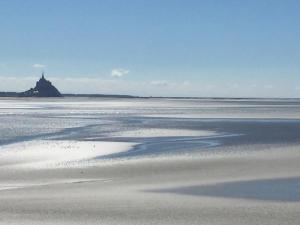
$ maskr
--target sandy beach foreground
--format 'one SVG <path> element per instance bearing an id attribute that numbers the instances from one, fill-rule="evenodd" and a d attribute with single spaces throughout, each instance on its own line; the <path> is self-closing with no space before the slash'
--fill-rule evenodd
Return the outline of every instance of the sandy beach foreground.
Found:
<path id="1" fill-rule="evenodd" d="M 299 224 L 300 220 L 300 158 L 299 145 L 275 147 L 257 145 L 256 149 L 267 149 L 267 151 L 256 151 L 249 153 L 241 154 L 234 148 L 228 149 L 231 153 L 226 155 L 218 154 L 211 155 L 162 157 L 126 160 L 116 160 L 112 162 L 92 162 L 83 166 L 75 166 L 52 168 L 42 168 L 10 166 L 2 166 L 0 172 L 1 187 L 0 196 L 0 224 L 130 224 L 273 224 Z"/>
<path id="2" fill-rule="evenodd" d="M 81 225 L 116 224 L 139 225 L 143 224 L 164 225 L 184 224 L 207 225 L 300 225 L 300 119 L 300 102 L 295 100 L 251 100 L 147 99 L 77 99 L 67 98 L 62 100 L 44 99 L 32 99 L 25 101 L 18 99 L 5 99 L 0 102 L 0 225 L 44 225 L 63 224 Z"/>

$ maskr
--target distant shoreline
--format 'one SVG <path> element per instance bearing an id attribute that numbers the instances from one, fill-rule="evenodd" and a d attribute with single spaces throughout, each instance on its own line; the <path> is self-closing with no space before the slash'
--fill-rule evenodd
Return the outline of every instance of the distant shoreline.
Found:
<path id="1" fill-rule="evenodd" d="M 62 94 L 62 97 L 94 97 L 111 98 L 144 98 L 142 97 L 127 95 L 114 95 L 96 94 Z M 0 92 L 0 97 L 12 97 L 25 98 L 29 98 L 31 97 L 28 97 L 20 96 L 20 93 L 18 92 Z M 30 98 L 44 98 L 42 97 L 41 97 L 33 96 Z M 54 98 L 61 98 L 59 97 L 51 97 Z M 48 97 L 43 97 L 45 98 L 50 98 Z"/>
<path id="2" fill-rule="evenodd" d="M 272 98 L 268 97 L 184 97 L 174 96 L 170 97 L 164 96 L 137 96 L 131 95 L 111 94 L 62 94 L 62 97 L 84 97 L 105 98 L 128 98 L 155 99 L 207 99 L 222 100 L 226 99 L 231 100 L 256 100 L 264 99 L 269 100 L 267 99 L 274 100 L 278 99 L 283 100 L 300 100 L 300 98 L 286 98 L 276 97 Z M 27 98 L 31 98 L 29 97 L 21 97 L 19 92 L 0 92 L 0 97 L 6 97 Z M 30 97 L 33 98 L 43 98 L 41 97 Z M 48 97 L 43 97 L 46 98 L 50 98 Z M 58 98 L 60 97 L 56 97 L 54 98 Z"/>

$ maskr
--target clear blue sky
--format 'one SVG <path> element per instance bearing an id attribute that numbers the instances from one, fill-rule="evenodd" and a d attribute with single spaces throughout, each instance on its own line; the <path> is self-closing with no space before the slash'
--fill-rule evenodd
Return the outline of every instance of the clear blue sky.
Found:
<path id="1" fill-rule="evenodd" d="M 0 90 L 18 90 L 24 88 L 20 81 L 30 83 L 39 76 L 41 70 L 45 70 L 48 77 L 53 79 L 63 92 L 124 93 L 141 95 L 222 96 L 300 97 L 300 1 L 296 0 L 220 0 L 216 1 L 186 0 L 68 0 L 0 0 L 0 74 Z M 84 87 L 79 86 L 84 82 Z"/>

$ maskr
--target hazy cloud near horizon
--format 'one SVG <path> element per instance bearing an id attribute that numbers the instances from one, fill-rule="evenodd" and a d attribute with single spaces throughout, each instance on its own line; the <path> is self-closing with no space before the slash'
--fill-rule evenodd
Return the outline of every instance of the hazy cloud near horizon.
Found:
<path id="1" fill-rule="evenodd" d="M 125 94 L 141 96 L 170 96 L 215 97 L 289 97 L 300 96 L 300 89 L 298 84 L 290 88 L 290 92 L 286 92 L 286 87 L 282 86 L 278 87 L 270 83 L 256 84 L 222 83 L 201 83 L 188 81 L 176 82 L 172 82 L 164 80 L 136 81 L 127 80 L 86 77 L 79 77 L 75 78 L 67 77 L 46 77 L 63 93 L 96 94 Z M 0 91 L 16 91 L 18 92 L 27 90 L 32 87 L 34 87 L 38 78 L 33 76 L 21 77 L 8 77 L 0 76 Z M 236 96 L 236 93 L 242 93 L 238 96 Z"/>
<path id="2" fill-rule="evenodd" d="M 129 74 L 130 71 L 125 69 L 113 69 L 111 72 L 111 76 L 114 77 L 123 77 L 125 75 Z"/>
<path id="3" fill-rule="evenodd" d="M 43 64 L 33 64 L 32 67 L 35 68 L 44 68 L 47 66 Z"/>

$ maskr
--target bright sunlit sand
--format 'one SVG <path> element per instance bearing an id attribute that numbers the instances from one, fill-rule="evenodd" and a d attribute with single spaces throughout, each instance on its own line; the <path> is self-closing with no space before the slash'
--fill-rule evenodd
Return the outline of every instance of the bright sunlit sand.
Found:
<path id="1" fill-rule="evenodd" d="M 193 137 L 208 136 L 215 135 L 216 133 L 217 132 L 209 131 L 194 130 L 178 129 L 138 129 L 136 130 L 113 133 L 112 136 L 123 137 L 137 137 L 135 138 L 144 137 L 190 137 L 195 136 Z"/>
<path id="2" fill-rule="evenodd" d="M 7 167 L 18 168 L 22 167 L 37 168 L 42 168 L 62 166 L 66 166 L 71 163 L 74 164 L 75 162 L 87 160 L 92 158 L 116 153 L 124 151 L 127 151 L 135 145 L 133 143 L 111 142 L 67 141 L 54 141 L 49 140 L 45 141 L 31 141 L 8 145 L 0 147 L 0 168 Z"/>

